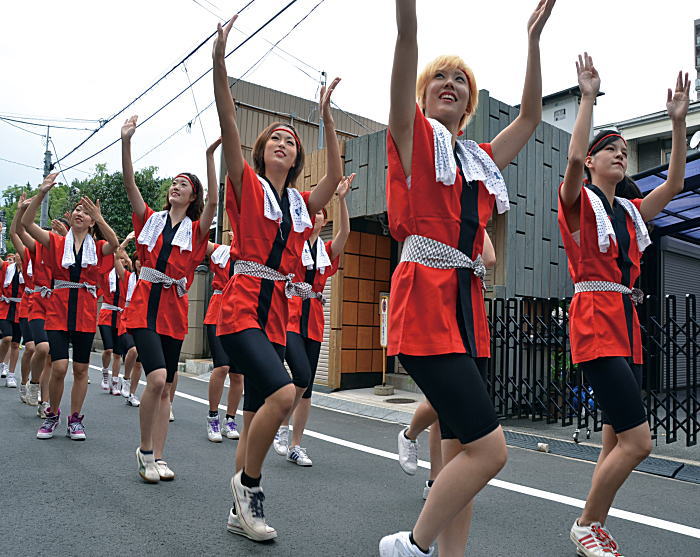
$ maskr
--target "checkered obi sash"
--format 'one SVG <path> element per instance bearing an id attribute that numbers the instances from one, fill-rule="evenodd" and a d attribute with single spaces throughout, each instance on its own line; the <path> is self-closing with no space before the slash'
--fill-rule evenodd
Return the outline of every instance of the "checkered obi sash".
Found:
<path id="1" fill-rule="evenodd" d="M 486 273 L 486 268 L 480 254 L 473 261 L 464 252 L 436 240 L 418 235 L 410 235 L 405 239 L 402 250 L 400 262 L 415 262 L 431 268 L 442 269 L 454 269 L 463 268 L 470 269 L 474 275 L 481 279 L 483 285 Z"/>
<path id="2" fill-rule="evenodd" d="M 103 303 L 101 307 L 102 310 L 106 310 L 122 312 L 124 311 L 124 308 L 119 307 L 111 304 Z"/>
<path id="3" fill-rule="evenodd" d="M 97 290 L 96 285 L 85 282 L 78 283 L 76 282 L 61 280 L 55 280 L 53 290 L 68 289 L 85 289 L 96 298 L 97 296 Z"/>
<path id="4" fill-rule="evenodd" d="M 0 301 L 4 302 L 8 304 L 13 303 L 21 303 L 22 299 L 21 298 L 11 297 L 0 296 Z"/>
<path id="5" fill-rule="evenodd" d="M 37 286 L 33 289 L 25 289 L 26 292 L 30 294 L 33 293 L 39 293 L 42 298 L 50 297 L 51 293 L 52 293 L 52 289 L 46 286 Z"/>
<path id="6" fill-rule="evenodd" d="M 287 298 L 291 298 L 295 296 L 305 299 L 318 298 L 322 303 L 326 303 L 322 293 L 314 292 L 311 284 L 304 282 L 291 282 L 295 275 L 292 273 L 285 275 L 276 270 L 257 262 L 251 261 L 237 260 L 234 264 L 234 274 L 239 274 L 275 281 L 281 281 L 285 282 L 285 294 Z"/>
<path id="7" fill-rule="evenodd" d="M 629 295 L 634 304 L 637 305 L 642 303 L 644 298 L 643 291 L 637 288 L 629 288 L 621 284 L 605 281 L 583 281 L 574 284 L 575 293 L 590 292 L 617 292 L 625 295 Z"/>
<path id="8" fill-rule="evenodd" d="M 178 296 L 183 297 L 187 292 L 187 280 L 185 276 L 179 279 L 175 279 L 155 269 L 148 267 L 142 267 L 138 277 L 141 280 L 155 284 L 161 284 L 167 289 L 175 285 Z"/>

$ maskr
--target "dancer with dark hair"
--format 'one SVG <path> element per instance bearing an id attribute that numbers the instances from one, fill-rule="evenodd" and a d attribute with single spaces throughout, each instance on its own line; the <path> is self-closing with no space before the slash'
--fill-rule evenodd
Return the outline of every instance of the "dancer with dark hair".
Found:
<path id="1" fill-rule="evenodd" d="M 37 210 L 46 194 L 55 184 L 56 174 L 50 174 L 44 180 L 37 195 L 33 198 L 22 218 L 22 223 L 26 230 L 46 251 L 44 258 L 51 267 L 53 278 L 52 293 L 47 307 L 45 327 L 49 341 L 52 364 L 49 392 L 50 408 L 46 410 L 46 419 L 37 433 L 37 439 L 51 439 L 60 420 L 60 407 L 68 365 L 69 347 L 73 347 L 73 383 L 67 433 L 72 440 L 85 440 L 86 436 L 81 411 L 87 391 L 89 357 L 96 328 L 97 314 L 97 289 L 104 257 L 112 254 L 119 244 L 117 237 L 102 216 L 99 203 L 84 197 L 75 205 L 71 213 L 70 229 L 65 237 L 42 229 L 34 221 Z M 106 240 L 94 240 L 92 232 L 96 225 Z"/>
<path id="2" fill-rule="evenodd" d="M 578 555 L 596 557 L 623 554 L 606 526 L 607 515 L 617 492 L 637 465 L 651 453 L 651 434 L 641 395 L 642 371 L 641 333 L 635 305 L 643 300 L 643 294 L 634 287 L 639 276 L 642 252 L 651 243 L 645 223 L 659 213 L 683 189 L 686 152 L 686 116 L 689 104 L 689 80 L 679 72 L 674 93 L 669 88 L 666 107 L 672 126 L 672 147 L 667 180 L 643 198 L 633 181 L 627 177 L 627 144 L 616 130 L 603 130 L 588 144 L 594 103 L 600 87 L 600 77 L 589 54 L 583 53 L 576 65 L 582 97 L 569 148 L 566 173 L 559 190 L 559 225 L 568 258 L 575 291 L 569 310 L 570 336 L 572 361 L 581 365 L 586 381 L 593 387 L 597 403 L 604 413 L 603 443 L 583 512 L 570 529 L 570 537 L 576 546 Z"/>
<path id="3" fill-rule="evenodd" d="M 121 130 L 124 185 L 131 205 L 137 253 L 142 266 L 130 303 L 123 316 L 128 332 L 132 334 L 146 377 L 147 385 L 142 395 L 139 415 L 141 438 L 136 453 L 139 474 L 146 483 L 173 480 L 176 475 L 163 458 L 168 428 L 170 390 L 175 377 L 182 343 L 188 329 L 188 302 L 187 291 L 193 280 L 196 267 L 204 258 L 211 224 L 216 212 L 217 200 L 217 189 L 209 186 L 205 205 L 203 188 L 198 178 L 190 173 L 181 173 L 174 177 L 167 194 L 167 202 L 164 210 L 156 212 L 145 203 L 135 180 L 131 154 L 131 140 L 137 126 L 137 117 L 133 116 L 124 123 Z"/>
<path id="4" fill-rule="evenodd" d="M 19 259 L 15 254 L 9 253 L 0 268 L 0 328 L 2 338 L 0 342 L 0 361 L 3 367 L 3 372 L 6 376 L 6 387 L 17 388 L 17 381 L 15 375 L 16 364 L 19 356 L 19 345 L 21 338 L 20 317 L 19 312 L 21 300 L 21 291 L 24 287 L 24 279 L 21 272 L 21 264 L 18 264 Z M 9 350 L 9 366 L 5 361 Z"/>
<path id="5" fill-rule="evenodd" d="M 441 56 L 432 62 L 417 76 L 418 45 L 415 0 L 396 0 L 396 14 L 398 31 L 391 80 L 388 149 L 387 204 L 390 230 L 395 240 L 404 242 L 401 260 L 393 274 L 389 312 L 388 354 L 396 356 L 439 415 L 444 465 L 433 485 L 421 513 L 412 530 L 384 537 L 378 545 L 381 557 L 433 555 L 432 545 L 437 539 L 440 555 L 464 555 L 471 519 L 474 496 L 506 465 L 507 453 L 504 436 L 476 364 L 476 358 L 489 357 L 489 331 L 486 318 L 482 280 L 485 274 L 483 259 L 485 228 L 495 206 L 500 213 L 509 208 L 508 192 L 500 171 L 508 165 L 525 145 L 541 120 L 541 76 L 539 46 L 540 36 L 555 1 L 541 0 L 528 20 L 528 60 L 519 116 L 489 143 L 479 145 L 472 141 L 456 141 L 478 104 L 478 91 L 473 73 L 459 56 Z"/>
<path id="6" fill-rule="evenodd" d="M 262 131 L 255 142 L 252 154 L 254 169 L 245 162 L 235 116 L 235 107 L 228 82 L 225 59 L 226 40 L 235 20 L 235 15 L 223 28 L 219 26 L 213 52 L 213 71 L 215 99 L 221 128 L 223 152 L 227 167 L 226 188 L 226 207 L 238 247 L 238 258 L 234 267 L 234 275 L 223 290 L 217 332 L 229 357 L 245 375 L 244 428 L 236 450 L 236 472 L 231 481 L 234 503 L 229 516 L 228 529 L 257 541 L 270 539 L 278 535 L 265 521 L 261 480 L 263 462 L 280 424 L 292 409 L 296 391 L 283 364 L 288 316 L 288 297 L 296 294 L 306 298 L 314 294 L 291 280 L 313 225 L 312 217 L 330 201 L 342 176 L 342 164 L 330 106 L 331 95 L 340 79 L 335 79 L 328 88 L 322 87 L 320 110 L 324 122 L 327 159 L 326 174 L 311 192 L 300 193 L 294 186 L 304 165 L 304 150 L 297 131 L 289 123 L 275 122 Z"/>
<path id="7" fill-rule="evenodd" d="M 121 319 L 119 323 L 117 334 L 124 353 L 124 376 L 121 383 L 121 394 L 126 400 L 127 406 L 140 407 L 140 401 L 136 394 L 142 370 L 141 364 L 138 360 L 138 354 L 133 337 L 127 330 L 125 320 Z M 129 307 L 137 283 L 140 264 L 136 256 L 130 258 L 123 247 L 117 253 L 115 259 L 115 268 L 120 280 L 121 297 L 124 301 L 124 312 Z M 124 246 L 135 238 L 132 231 L 121 245 Z"/>

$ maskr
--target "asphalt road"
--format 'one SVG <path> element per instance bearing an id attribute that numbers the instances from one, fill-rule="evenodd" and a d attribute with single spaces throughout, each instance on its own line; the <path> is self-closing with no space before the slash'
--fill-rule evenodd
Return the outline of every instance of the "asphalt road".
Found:
<path id="1" fill-rule="evenodd" d="M 280 533 L 276 541 L 260 545 L 227 532 L 225 526 L 230 500 L 228 482 L 233 470 L 236 441 L 213 444 L 206 439 L 206 383 L 182 376 L 174 408 L 176 420 L 170 427 L 166 458 L 178 477 L 172 482 L 146 486 L 137 475 L 134 454 L 138 441 L 138 410 L 124 405 L 124 399 L 102 394 L 98 369 L 90 369 L 92 379 L 84 411 L 88 440 L 80 443 L 65 438 L 65 420 L 53 440 L 37 440 L 34 435 L 40 424 L 34 409 L 19 403 L 17 390 L 0 387 L 0 466 L 3 474 L 0 489 L 0 555 L 108 556 L 113 555 L 183 556 L 196 555 L 354 556 L 377 555 L 378 540 L 385 534 L 411 527 L 421 508 L 425 469 L 412 478 L 402 473 L 395 460 L 397 425 L 318 408 L 312 409 L 304 444 L 315 464 L 311 468 L 299 467 L 270 452 L 263 473 L 267 519 Z M 479 494 L 467 554 L 472 556 L 509 557 L 575 556 L 568 534 L 580 500 L 585 498 L 593 467 L 590 463 L 510 447 L 508 464 L 494 483 Z M 607 522 L 628 556 L 700 557 L 700 486 L 635 472 L 618 495 L 614 508 L 625 511 Z M 427 438 L 420 456 L 427 460 Z"/>

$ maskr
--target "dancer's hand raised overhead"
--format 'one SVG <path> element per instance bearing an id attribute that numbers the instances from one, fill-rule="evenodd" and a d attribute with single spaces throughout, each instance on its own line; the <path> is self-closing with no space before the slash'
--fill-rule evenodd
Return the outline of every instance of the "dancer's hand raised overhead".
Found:
<path id="1" fill-rule="evenodd" d="M 593 63 L 592 57 L 585 52 L 584 54 L 579 56 L 576 65 L 579 87 L 581 90 L 582 95 L 596 97 L 599 91 L 601 82 L 600 77 Z"/>
<path id="2" fill-rule="evenodd" d="M 121 129 L 121 140 L 130 140 L 134 134 L 137 126 L 138 115 L 133 115 L 125 121 Z"/>
<path id="3" fill-rule="evenodd" d="M 666 106 L 669 117 L 672 121 L 684 121 L 688 112 L 689 104 L 689 97 L 690 83 L 688 73 L 684 75 L 682 71 L 679 71 L 676 82 L 675 91 L 668 89 Z"/>

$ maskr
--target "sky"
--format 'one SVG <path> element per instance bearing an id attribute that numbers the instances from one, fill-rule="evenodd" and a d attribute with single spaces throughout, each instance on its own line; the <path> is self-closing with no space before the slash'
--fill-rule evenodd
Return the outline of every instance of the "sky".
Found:
<path id="1" fill-rule="evenodd" d="M 34 2 L 4 2 L 0 28 L 0 66 L 3 72 L 0 100 L 0 116 L 63 119 L 55 125 L 93 129 L 130 102 L 216 29 L 216 25 L 247 4 L 249 0 L 123 0 L 116 2 L 38 0 Z M 586 49 L 593 56 L 605 93 L 596 106 L 595 124 L 613 122 L 665 109 L 666 89 L 673 86 L 678 69 L 684 69 L 694 81 L 693 20 L 700 17 L 700 4 L 695 0 L 675 0 L 664 3 L 634 0 L 558 0 L 541 38 L 544 95 L 576 85 L 575 58 Z M 309 99 L 317 94 L 320 70 L 343 78 L 333 98 L 343 110 L 387 122 L 390 72 L 396 33 L 394 0 L 299 0 L 227 60 L 229 75 L 243 79 Z M 419 67 L 442 53 L 460 54 L 473 69 L 479 88 L 488 89 L 492 96 L 512 105 L 520 103 L 527 51 L 526 24 L 536 0 L 443 1 L 417 0 Z M 213 106 L 188 130 L 186 124 L 214 99 L 210 73 L 137 131 L 132 143 L 135 167 L 158 166 L 161 177 L 188 171 L 205 177 L 205 147 L 218 136 L 218 120 Z M 211 41 L 175 71 L 128 110 L 109 123 L 61 164 L 66 167 L 81 161 L 118 138 L 122 122 L 133 113 L 145 119 L 211 67 Z M 0 121 L 0 189 L 11 184 L 41 183 L 45 139 Z M 242 13 L 227 43 L 229 51 L 291 1 L 287 0 L 257 0 Z M 60 183 L 88 177 L 96 163 L 106 163 L 109 171 L 121 170 L 119 142 L 114 146 L 59 177 Z M 51 128 L 53 161 L 78 145 L 90 131 Z M 256 65 L 261 57 L 318 3 L 318 7 L 279 44 L 285 52 L 274 50 Z M 25 129 L 44 135 L 47 129 L 20 124 Z M 146 153 L 180 128 L 176 134 L 151 153 Z M 28 168 L 2 160 L 3 158 L 38 168 Z"/>

